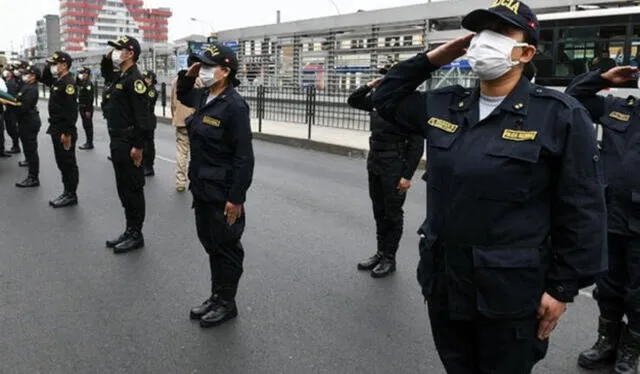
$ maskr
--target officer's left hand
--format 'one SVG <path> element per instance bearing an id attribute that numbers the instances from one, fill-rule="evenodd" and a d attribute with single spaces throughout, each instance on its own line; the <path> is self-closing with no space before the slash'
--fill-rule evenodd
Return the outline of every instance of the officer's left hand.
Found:
<path id="1" fill-rule="evenodd" d="M 133 147 L 130 152 L 130 156 L 132 159 L 136 167 L 140 167 L 142 163 L 143 153 L 142 149 L 137 148 Z"/>
<path id="2" fill-rule="evenodd" d="M 410 189 L 411 185 L 411 181 L 407 179 L 403 178 L 401 178 L 399 182 L 397 187 L 400 192 L 404 193 Z"/>
<path id="3" fill-rule="evenodd" d="M 61 143 L 63 144 L 63 148 L 67 151 L 71 149 L 71 135 L 62 134 L 61 137 Z"/>
<path id="4" fill-rule="evenodd" d="M 226 216 L 227 222 L 229 225 L 233 225 L 236 221 L 242 214 L 242 205 L 240 204 L 234 204 L 230 202 L 227 202 L 225 206 L 224 215 Z"/>
<path id="5" fill-rule="evenodd" d="M 547 339 L 555 328 L 561 315 L 566 311 L 566 304 L 555 299 L 545 292 L 542 297 L 538 311 L 539 324 L 538 327 L 538 339 L 543 340 Z"/>

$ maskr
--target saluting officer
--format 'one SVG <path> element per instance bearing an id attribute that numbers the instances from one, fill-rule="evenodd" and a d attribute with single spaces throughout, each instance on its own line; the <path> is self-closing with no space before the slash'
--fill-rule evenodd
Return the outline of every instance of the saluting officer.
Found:
<path id="1" fill-rule="evenodd" d="M 406 193 L 411 185 L 411 180 L 424 151 L 424 138 L 420 135 L 411 133 L 403 128 L 395 127 L 380 117 L 374 109 L 371 99 L 371 92 L 380 84 L 381 77 L 359 88 L 351 94 L 347 101 L 349 105 L 358 109 L 370 112 L 370 125 L 371 135 L 369 139 L 370 149 L 367 162 L 369 195 L 372 201 L 374 217 L 376 224 L 377 252 L 370 258 L 357 264 L 359 270 L 371 270 L 372 277 L 376 278 L 385 277 L 396 269 L 396 255 L 403 230 L 403 205 L 406 199 Z M 387 73 L 389 65 L 377 71 L 383 76 Z"/>
<path id="2" fill-rule="evenodd" d="M 152 121 L 152 129 L 144 147 L 143 163 L 144 175 L 147 176 L 152 176 L 155 174 L 154 169 L 154 164 L 156 152 L 155 149 L 155 131 L 157 127 L 157 118 L 155 112 L 156 104 L 158 96 L 158 91 L 156 90 L 157 78 L 155 72 L 148 70 L 143 73 L 145 83 L 147 86 L 147 94 L 149 101 L 149 115 Z"/>
<path id="3" fill-rule="evenodd" d="M 179 72 L 177 91 L 178 98 L 184 105 L 197 109 L 187 121 L 191 147 L 191 158 L 189 166 L 190 189 L 194 198 L 196 226 L 199 239 L 209 256 L 211 279 L 211 296 L 201 305 L 192 309 L 189 316 L 193 319 L 199 319 L 201 327 L 211 327 L 236 317 L 238 312 L 235 301 L 239 281 L 243 272 L 244 250 L 240 240 L 245 226 L 244 205 L 247 191 L 251 185 L 254 165 L 249 106 L 234 88 L 240 83 L 236 78 L 238 63 L 235 53 L 228 47 L 215 42 L 210 48 L 196 56 L 198 62 L 191 66 L 188 71 Z M 193 88 L 197 76 L 202 81 L 204 88 Z"/>
<path id="4" fill-rule="evenodd" d="M 15 96 L 20 105 L 12 108 L 17 120 L 20 139 L 23 145 L 24 153 L 28 169 L 28 176 L 22 181 L 15 184 L 18 188 L 24 188 L 36 187 L 40 185 L 39 178 L 39 161 L 37 137 L 41 127 L 41 122 L 37 104 L 39 99 L 38 82 L 41 76 L 41 71 L 37 68 L 32 66 L 28 66 L 22 70 L 21 75 L 24 84 L 22 85 L 19 93 Z"/>
<path id="5" fill-rule="evenodd" d="M 133 37 L 125 36 L 117 40 L 107 43 L 114 48 L 101 61 L 101 71 L 105 81 L 112 82 L 106 95 L 105 110 L 110 140 L 111 159 L 113 163 L 118 193 L 125 212 L 126 222 L 126 229 L 119 237 L 106 241 L 106 246 L 113 249 L 116 254 L 144 247 L 144 241 L 142 230 L 145 217 L 144 176 L 142 167 L 143 149 L 151 131 L 152 121 L 149 115 L 147 89 L 136 63 L 141 53 L 139 42 Z M 120 68 L 116 72 L 115 67 Z"/>
<path id="6" fill-rule="evenodd" d="M 42 83 L 50 87 L 49 110 L 49 126 L 46 133 L 51 135 L 56 163 L 62 175 L 64 190 L 60 196 L 48 203 L 55 208 L 77 205 L 78 201 L 76 193 L 79 181 L 79 173 L 76 158 L 76 152 L 77 130 L 76 125 L 78 114 L 76 85 L 69 71 L 72 65 L 72 57 L 64 52 L 57 51 L 46 61 L 47 65 L 42 74 Z"/>
<path id="7" fill-rule="evenodd" d="M 581 353 L 578 360 L 580 366 L 593 369 L 615 363 L 615 373 L 637 373 L 638 359 L 640 352 L 640 184 L 637 179 L 640 147 L 640 118 L 636 115 L 640 104 L 639 98 L 632 96 L 625 98 L 596 95 L 599 91 L 613 85 L 635 80 L 639 68 L 629 66 L 613 68 L 605 72 L 600 69 L 577 76 L 565 91 L 579 100 L 591 114 L 594 121 L 602 124 L 602 153 L 607 189 L 608 217 L 608 248 L 609 270 L 606 276 L 599 279 L 593 293 L 600 311 L 598 322 L 598 339 L 592 348 Z M 625 314 L 628 321 L 627 325 L 621 320 Z"/>
<path id="8" fill-rule="evenodd" d="M 546 354 L 549 336 L 566 308 L 582 287 L 589 285 L 607 268 L 603 253 L 606 243 L 604 185 L 599 152 L 589 113 L 572 97 L 531 83 L 523 73 L 524 66 L 534 57 L 539 36 L 538 19 L 525 3 L 498 1 L 488 9 L 474 10 L 463 19 L 462 26 L 477 33 L 461 37 L 392 67 L 373 95 L 374 105 L 384 119 L 423 135 L 427 140 L 427 217 L 420 229 L 418 278 L 427 304 L 436 348 L 448 373 L 528 373 Z M 426 92 L 415 91 L 437 69 L 464 55 L 465 51 L 472 69 L 481 80 L 478 88 L 451 86 Z"/>
<path id="9" fill-rule="evenodd" d="M 94 148 L 93 141 L 93 125 L 94 103 L 94 96 L 95 94 L 94 85 L 91 80 L 91 70 L 85 67 L 78 72 L 77 83 L 79 93 L 78 94 L 78 108 L 80 116 L 82 120 L 82 124 L 86 137 L 86 142 L 78 149 L 85 150 L 89 150 Z"/>
<path id="10" fill-rule="evenodd" d="M 6 130 L 12 140 L 12 148 L 6 151 L 10 154 L 16 154 L 21 152 L 17 121 L 16 117 L 15 108 L 11 107 L 7 107 L 5 112 L 4 119 Z M 15 67 L 10 63 L 3 74 L 9 94 L 15 97 L 20 90 L 20 81 L 16 76 Z"/>

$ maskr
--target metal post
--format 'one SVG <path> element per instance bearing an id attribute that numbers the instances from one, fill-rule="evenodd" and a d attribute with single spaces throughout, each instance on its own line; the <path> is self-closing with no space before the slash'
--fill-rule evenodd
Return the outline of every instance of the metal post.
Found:
<path id="1" fill-rule="evenodd" d="M 264 113 L 263 114 L 264 104 L 264 91 L 265 89 L 263 85 L 259 85 L 261 86 L 258 86 L 257 99 L 257 104 L 258 126 L 258 132 L 261 133 L 262 131 L 262 121 Z"/>
<path id="2" fill-rule="evenodd" d="M 161 101 L 163 117 L 167 116 L 166 115 L 166 107 L 167 101 L 166 88 L 166 84 L 164 81 L 161 85 Z"/>

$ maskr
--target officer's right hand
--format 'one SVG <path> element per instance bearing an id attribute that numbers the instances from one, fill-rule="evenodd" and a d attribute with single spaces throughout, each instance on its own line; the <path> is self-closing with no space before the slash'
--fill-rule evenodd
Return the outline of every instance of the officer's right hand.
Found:
<path id="1" fill-rule="evenodd" d="M 475 34 L 476 33 L 471 33 L 465 36 L 460 37 L 446 43 L 427 53 L 427 57 L 431 63 L 437 66 L 447 65 L 459 57 L 463 56 L 466 52 L 466 50 Z"/>
<path id="2" fill-rule="evenodd" d="M 194 63 L 188 70 L 186 74 L 186 76 L 191 77 L 198 77 L 200 69 L 202 64 L 198 62 L 199 63 Z"/>
<path id="3" fill-rule="evenodd" d="M 638 67 L 628 66 L 619 66 L 609 70 L 606 72 L 601 74 L 601 77 L 615 84 L 619 84 L 638 79 L 638 77 L 634 74 L 638 72 Z"/>
<path id="4" fill-rule="evenodd" d="M 367 86 L 371 88 L 377 88 L 380 84 L 382 82 L 383 78 L 381 77 L 382 78 L 378 78 L 372 81 L 367 83 Z"/>

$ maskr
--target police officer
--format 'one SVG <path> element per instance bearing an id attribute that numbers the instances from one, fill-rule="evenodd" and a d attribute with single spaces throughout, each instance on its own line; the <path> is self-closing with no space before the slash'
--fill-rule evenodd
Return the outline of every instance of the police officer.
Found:
<path id="1" fill-rule="evenodd" d="M 406 197 L 406 193 L 411 185 L 411 180 L 420 160 L 424 150 L 424 138 L 420 135 L 411 133 L 405 129 L 392 126 L 379 116 L 374 109 L 371 99 L 371 92 L 381 82 L 381 77 L 359 88 L 348 97 L 348 104 L 352 107 L 370 112 L 370 123 L 371 135 L 369 140 L 370 148 L 367 161 L 369 194 L 372 201 L 374 217 L 376 224 L 377 252 L 370 258 L 357 264 L 359 270 L 370 270 L 373 278 L 385 277 L 396 269 L 396 263 L 395 259 L 403 229 L 403 207 Z M 379 69 L 379 74 L 385 75 L 389 66 Z"/>
<path id="2" fill-rule="evenodd" d="M 62 194 L 48 203 L 55 208 L 77 205 L 78 201 L 76 193 L 79 181 L 79 175 L 75 149 L 77 138 L 77 132 L 76 125 L 78 114 L 76 85 L 69 71 L 72 65 L 72 57 L 64 52 L 56 51 L 48 60 L 42 75 L 42 83 L 50 87 L 49 110 L 49 126 L 46 133 L 51 135 L 56 163 L 62 175 L 64 190 Z"/>
<path id="3" fill-rule="evenodd" d="M 144 176 L 142 165 L 144 145 L 148 138 L 152 128 L 152 121 L 149 115 L 149 103 L 147 89 L 137 65 L 141 50 L 138 42 L 134 37 L 124 36 L 107 44 L 115 48 L 104 56 L 101 63 L 101 72 L 106 81 L 111 83 L 106 94 L 105 111 L 110 139 L 111 160 L 114 168 L 117 188 L 120 199 L 125 211 L 126 223 L 125 231 L 119 236 L 106 242 L 106 246 L 113 249 L 115 253 L 123 253 L 145 246 L 142 230 L 145 217 Z"/>
<path id="4" fill-rule="evenodd" d="M 427 217 L 420 229 L 418 277 L 427 305 L 436 348 L 448 373 L 530 373 L 534 365 L 546 355 L 550 335 L 569 302 L 606 269 L 606 232 L 604 186 L 601 163 L 591 119 L 582 105 L 568 95 L 532 84 L 523 73 L 524 65 L 534 57 L 539 36 L 539 22 L 528 6 L 520 1 L 497 1 L 488 9 L 475 10 L 463 18 L 462 26 L 477 33 L 461 37 L 392 67 L 373 95 L 374 106 L 384 119 L 423 135 L 427 140 Z M 457 85 L 425 92 L 415 90 L 438 69 L 466 53 L 472 69 L 480 79 L 479 87 L 465 88 Z"/>
<path id="5" fill-rule="evenodd" d="M 86 135 L 86 142 L 78 149 L 85 150 L 89 150 L 94 148 L 93 141 L 93 124 L 94 102 L 94 98 L 95 92 L 93 83 L 91 81 L 91 70 L 85 67 L 78 72 L 77 82 L 78 92 L 78 110 L 82 121 L 82 125 Z"/>
<path id="6" fill-rule="evenodd" d="M 7 133 L 8 133 L 12 141 L 12 148 L 6 151 L 10 154 L 16 154 L 21 152 L 19 138 L 17 122 L 15 111 L 15 108 L 11 107 L 7 107 L 4 117 L 4 121 Z M 7 88 L 7 92 L 14 97 L 18 94 L 20 87 L 20 83 L 16 77 L 14 67 L 11 63 L 3 73 L 3 75 Z"/>
<path id="7" fill-rule="evenodd" d="M 0 102 L 0 158 L 8 158 L 12 156 L 5 151 L 5 134 L 4 136 L 5 128 L 5 124 L 4 117 L 6 110 L 2 102 Z M 7 90 L 6 85 L 4 82 L 4 76 L 0 82 L 0 90 L 6 92 Z M 3 71 L 4 67 L 3 65 L 0 65 L 0 71 Z"/>
<path id="8" fill-rule="evenodd" d="M 41 76 L 41 71 L 37 68 L 32 66 L 28 66 L 22 70 L 21 75 L 24 83 L 16 97 L 20 105 L 13 107 L 18 123 L 20 139 L 23 145 L 25 158 L 27 162 L 28 172 L 27 176 L 23 181 L 16 183 L 16 187 L 23 188 L 36 187 L 40 185 L 39 178 L 39 161 L 37 137 L 41 127 L 41 122 L 37 105 L 39 97 L 38 87 L 37 83 Z"/>
<path id="9" fill-rule="evenodd" d="M 579 365 L 586 368 L 596 368 L 615 363 L 615 373 L 637 373 L 638 359 L 640 352 L 640 184 L 636 182 L 637 167 L 640 163 L 638 138 L 640 138 L 640 118 L 635 114 L 640 106 L 640 99 L 633 96 L 626 98 L 596 95 L 599 91 L 614 85 L 636 80 L 637 67 L 613 67 L 605 72 L 600 69 L 577 76 L 565 91 L 579 100 L 589 111 L 594 121 L 602 124 L 602 155 L 607 185 L 608 219 L 608 248 L 609 272 L 597 281 L 593 296 L 597 301 L 600 313 L 598 321 L 598 339 L 592 348 L 580 353 L 578 360 Z M 625 314 L 628 321 L 627 325 L 621 320 Z"/>
<path id="10" fill-rule="evenodd" d="M 147 86 L 147 94 L 149 101 L 149 115 L 152 121 L 152 129 L 144 147 L 143 163 L 144 175 L 147 176 L 152 176 L 156 173 L 154 171 L 155 151 L 155 131 L 157 127 L 157 118 L 155 114 L 155 109 L 158 96 L 158 92 L 155 87 L 157 80 L 156 74 L 152 70 L 148 70 L 143 73 L 145 83 Z"/>
<path id="11" fill-rule="evenodd" d="M 189 314 L 192 319 L 199 319 L 201 327 L 211 327 L 236 317 L 238 313 L 235 300 L 239 281 L 243 272 L 244 250 L 240 240 L 245 226 L 244 206 L 247 191 L 251 185 L 254 165 L 249 106 L 234 88 L 240 83 L 236 78 L 238 63 L 235 53 L 228 47 L 215 42 L 210 48 L 195 57 L 199 60 L 187 71 L 179 72 L 177 92 L 178 99 L 186 106 L 196 108 L 195 112 L 187 121 L 192 153 L 189 168 L 190 189 L 193 194 L 197 234 L 209 258 L 211 277 L 211 295 L 203 304 L 192 309 Z M 194 89 L 196 77 L 200 78 L 205 88 Z"/>

